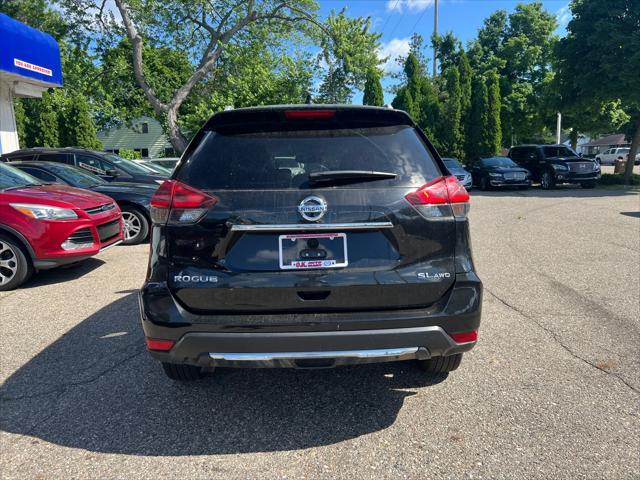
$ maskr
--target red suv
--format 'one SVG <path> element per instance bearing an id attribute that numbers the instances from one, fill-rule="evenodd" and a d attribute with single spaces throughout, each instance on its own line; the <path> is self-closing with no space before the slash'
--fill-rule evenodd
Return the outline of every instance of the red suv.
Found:
<path id="1" fill-rule="evenodd" d="M 14 289 L 27 280 L 34 270 L 48 269 L 61 265 L 76 262 L 95 255 L 104 249 L 122 241 L 122 221 L 120 209 L 112 199 L 102 194 L 86 190 L 58 185 L 44 185 L 36 178 L 6 164 L 0 164 L 0 291 Z"/>

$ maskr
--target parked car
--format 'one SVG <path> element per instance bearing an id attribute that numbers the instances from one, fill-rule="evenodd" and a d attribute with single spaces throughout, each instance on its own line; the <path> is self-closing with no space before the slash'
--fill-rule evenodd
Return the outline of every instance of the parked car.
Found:
<path id="1" fill-rule="evenodd" d="M 495 188 L 513 187 L 521 189 L 528 189 L 531 185 L 531 175 L 529 171 L 519 166 L 507 157 L 494 156 L 496 157 L 479 158 L 473 161 L 470 167 L 473 184 L 480 187 L 483 191 Z"/>
<path id="2" fill-rule="evenodd" d="M 119 208 L 112 199 L 99 193 L 61 185 L 44 185 L 36 178 L 5 163 L 0 163 L 0 291 L 15 289 L 28 279 L 34 270 L 43 270 L 86 259 L 122 241 L 122 220 Z"/>
<path id="3" fill-rule="evenodd" d="M 173 171 L 179 160 L 179 157 L 164 157 L 160 158 L 152 158 L 148 160 L 153 163 L 161 166 L 170 170 L 171 171 Z"/>
<path id="4" fill-rule="evenodd" d="M 580 183 L 583 188 L 594 188 L 601 175 L 600 165 L 595 161 L 580 157 L 577 153 L 567 146 L 559 144 L 560 145 L 523 145 L 512 147 L 508 156 L 517 164 L 531 172 L 533 180 L 538 181 L 543 189 L 554 188 L 556 184 L 565 183 Z"/>
<path id="5" fill-rule="evenodd" d="M 157 185 L 120 182 L 107 182 L 86 170 L 74 166 L 53 162 L 17 161 L 10 164 L 46 183 L 52 183 L 65 184 L 73 187 L 87 189 L 104 194 L 114 199 L 120 208 L 124 223 L 123 238 L 126 245 L 138 244 L 146 240 L 150 231 L 150 215 L 149 211 L 151 198 L 156 189 Z"/>
<path id="6" fill-rule="evenodd" d="M 471 254 L 467 213 L 469 196 L 462 184 L 450 174 L 430 142 L 405 112 L 388 108 L 312 105 L 259 107 L 216 113 L 194 137 L 171 179 L 161 185 L 152 199 L 153 235 L 148 273 L 140 294 L 142 323 L 148 349 L 171 379 L 193 380 L 215 366 L 329 367 L 351 363 L 416 359 L 428 372 L 444 373 L 457 369 L 464 353 L 476 344 L 481 312 L 482 285 L 475 272 Z M 280 166 L 275 159 L 295 157 L 297 167 L 305 170 L 294 175 L 288 165 Z"/>
<path id="7" fill-rule="evenodd" d="M 616 160 L 627 160 L 630 152 L 630 148 L 610 148 L 599 154 L 595 156 L 596 161 L 602 165 L 614 165 Z M 635 159 L 634 164 L 640 164 L 640 153 L 637 153 Z"/>
<path id="8" fill-rule="evenodd" d="M 453 158 L 442 158 L 445 165 L 451 174 L 455 176 L 464 186 L 468 190 L 472 189 L 473 184 L 472 179 L 472 175 L 459 163 L 457 159 Z"/>
<path id="9" fill-rule="evenodd" d="M 133 161 L 147 170 L 152 173 L 159 174 L 167 177 L 171 174 L 172 170 L 166 168 L 160 165 L 149 160 L 143 159 L 137 159 Z"/>
<path id="10" fill-rule="evenodd" d="M 29 161 L 47 161 L 74 165 L 89 171 L 108 181 L 121 181 L 159 185 L 169 175 L 153 173 L 130 160 L 122 158 L 112 153 L 100 152 L 84 149 L 67 147 L 65 148 L 34 148 L 15 151 L 1 157 L 3 161 L 14 161 L 18 160 Z"/>

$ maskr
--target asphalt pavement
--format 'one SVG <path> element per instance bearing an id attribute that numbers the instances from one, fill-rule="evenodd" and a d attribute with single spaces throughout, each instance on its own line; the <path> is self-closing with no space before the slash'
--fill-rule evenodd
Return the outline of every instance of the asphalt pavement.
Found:
<path id="1" fill-rule="evenodd" d="M 466 355 L 459 370 L 445 378 L 429 379 L 411 363 L 382 364 L 313 371 L 220 369 L 202 381 L 183 385 L 168 380 L 144 350 L 135 292 L 144 279 L 148 246 L 117 247 L 79 266 L 41 273 L 20 290 L 0 293 L 0 478 L 160 478 L 164 479 L 255 478 L 452 478 L 551 478 L 640 479 L 640 196 L 624 191 L 565 188 L 549 191 L 472 193 L 472 236 L 477 269 L 485 285 L 483 320 L 478 347 Z"/>

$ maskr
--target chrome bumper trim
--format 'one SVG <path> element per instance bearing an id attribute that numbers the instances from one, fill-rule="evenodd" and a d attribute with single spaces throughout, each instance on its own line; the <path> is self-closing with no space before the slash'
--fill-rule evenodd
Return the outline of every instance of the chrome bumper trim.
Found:
<path id="1" fill-rule="evenodd" d="M 259 232 L 298 231 L 332 231 L 353 230 L 382 229 L 393 228 L 392 222 L 361 222 L 359 223 L 342 223 L 320 224 L 248 224 L 236 224 L 231 226 L 231 231 L 252 232 L 258 231 Z"/>
<path id="2" fill-rule="evenodd" d="M 333 359 L 341 359 L 345 358 L 362 359 L 389 358 L 389 357 L 398 358 L 402 357 L 411 358 L 416 358 L 419 347 L 410 347 L 408 348 L 376 349 L 366 350 L 327 351 L 309 352 L 274 352 L 262 353 L 258 352 L 252 353 L 216 353 L 212 352 L 208 354 L 212 359 L 236 362 L 264 362 L 280 360 Z"/>

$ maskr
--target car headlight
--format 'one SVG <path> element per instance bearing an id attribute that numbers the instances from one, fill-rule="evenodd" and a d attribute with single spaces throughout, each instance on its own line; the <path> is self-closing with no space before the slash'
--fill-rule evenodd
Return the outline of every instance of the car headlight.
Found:
<path id="1" fill-rule="evenodd" d="M 32 218 L 40 220 L 57 220 L 78 219 L 77 215 L 73 210 L 59 207 L 45 205 L 12 203 L 11 207 Z"/>
<path id="2" fill-rule="evenodd" d="M 489 173 L 489 176 L 495 178 L 501 178 L 502 176 L 502 174 L 498 173 Z"/>
<path id="3" fill-rule="evenodd" d="M 552 164 L 552 168 L 555 170 L 563 171 L 567 171 L 568 169 L 569 168 L 565 165 L 556 164 Z"/>

